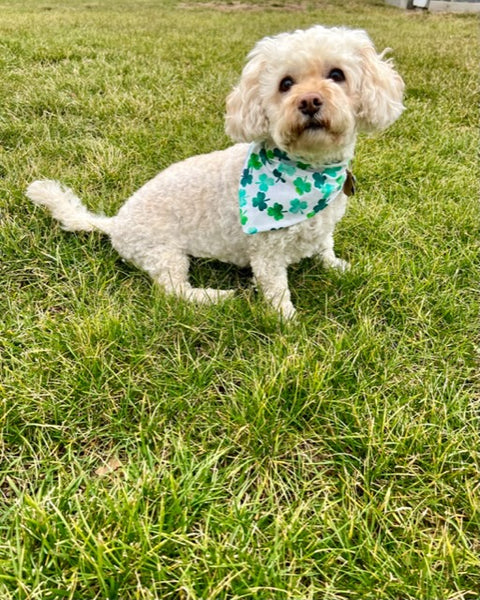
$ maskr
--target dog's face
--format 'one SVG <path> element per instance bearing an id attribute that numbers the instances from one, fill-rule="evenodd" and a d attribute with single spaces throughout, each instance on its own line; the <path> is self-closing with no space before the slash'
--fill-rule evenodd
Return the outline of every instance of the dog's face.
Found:
<path id="1" fill-rule="evenodd" d="M 347 79 L 347 69 L 345 63 L 337 57 L 325 58 L 316 58 L 296 53 L 268 73 L 264 74 L 261 94 L 264 99 L 264 113 L 269 126 L 269 133 L 276 145 L 294 154 L 314 154 L 318 148 L 327 149 L 341 147 L 352 142 L 355 132 L 355 119 L 351 83 Z"/>
<path id="2" fill-rule="evenodd" d="M 403 81 L 390 64 L 378 55 L 365 32 L 315 26 L 310 29 L 263 39 L 259 42 L 250 54 L 239 83 L 227 99 L 226 131 L 236 141 L 271 140 L 274 144 L 290 153 L 311 158 L 339 155 L 348 148 L 352 149 L 357 131 L 382 129 L 392 123 L 402 112 Z"/>

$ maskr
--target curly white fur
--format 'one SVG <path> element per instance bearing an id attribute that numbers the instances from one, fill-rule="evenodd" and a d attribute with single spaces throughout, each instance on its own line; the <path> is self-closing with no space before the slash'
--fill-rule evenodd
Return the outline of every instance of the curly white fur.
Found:
<path id="1" fill-rule="evenodd" d="M 231 294 L 231 290 L 193 288 L 188 281 L 189 256 L 209 257 L 243 266 L 251 265 L 256 280 L 268 302 L 287 319 L 294 314 L 287 279 L 287 267 L 305 257 L 320 256 L 326 266 L 344 269 L 347 263 L 336 257 L 333 248 L 333 231 L 346 210 L 346 197 L 342 192 L 323 210 L 311 219 L 281 230 L 248 235 L 242 231 L 238 212 L 238 185 L 248 147 L 248 143 L 239 143 L 226 150 L 193 157 L 170 166 L 136 192 L 113 217 L 98 216 L 88 211 L 72 191 L 53 181 L 37 181 L 28 186 L 27 195 L 36 204 L 46 206 L 65 229 L 73 231 L 98 229 L 110 236 L 112 244 L 122 256 L 144 270 L 169 293 L 196 301 L 217 301 Z M 297 159 L 317 165 L 352 159 L 357 132 L 384 129 L 402 113 L 403 82 L 390 63 L 377 54 L 365 31 L 315 26 L 309 29 L 282 34 L 260 40 L 250 54 L 239 82 L 227 99 L 226 132 L 238 142 L 263 140 L 278 147 Z M 306 109 L 314 103 L 316 111 Z"/>

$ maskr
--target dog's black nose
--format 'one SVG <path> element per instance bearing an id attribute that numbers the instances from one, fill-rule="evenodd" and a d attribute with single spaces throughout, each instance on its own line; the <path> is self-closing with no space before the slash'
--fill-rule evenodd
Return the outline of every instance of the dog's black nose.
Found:
<path id="1" fill-rule="evenodd" d="M 298 107 L 301 113 L 307 116 L 312 117 L 319 111 L 323 103 L 322 99 L 320 95 L 315 93 L 311 93 L 302 97 L 299 102 Z"/>

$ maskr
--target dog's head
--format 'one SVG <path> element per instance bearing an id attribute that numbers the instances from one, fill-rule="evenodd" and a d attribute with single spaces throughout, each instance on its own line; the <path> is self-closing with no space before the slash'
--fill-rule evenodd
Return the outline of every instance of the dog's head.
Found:
<path id="1" fill-rule="evenodd" d="M 227 99 L 226 133 L 237 141 L 271 140 L 276 146 L 299 156 L 319 157 L 331 155 L 353 146 L 357 131 L 373 131 L 385 128 L 398 118 L 403 109 L 402 100 L 404 84 L 390 62 L 378 54 L 365 31 L 315 26 L 309 29 L 282 34 L 259 41 L 249 55 L 239 82 Z"/>

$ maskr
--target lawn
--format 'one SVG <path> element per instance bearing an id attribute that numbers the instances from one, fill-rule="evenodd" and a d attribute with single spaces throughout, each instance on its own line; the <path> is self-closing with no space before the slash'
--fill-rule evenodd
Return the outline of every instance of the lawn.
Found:
<path id="1" fill-rule="evenodd" d="M 151 600 L 478 600 L 480 596 L 480 403 L 477 354 L 479 324 L 477 122 L 478 31 L 475 17 L 424 14 L 387 7 L 380 0 L 224 3 L 165 0 L 0 0 L 0 251 L 1 255 L 0 336 L 0 599 Z M 337 254 L 353 264 L 344 276 L 327 271 L 308 259 L 290 270 L 290 284 L 299 317 L 284 326 L 249 287 L 250 272 L 213 262 L 196 260 L 192 276 L 198 285 L 239 288 L 236 297 L 218 306 L 196 307 L 164 296 L 144 274 L 122 261 L 99 234 L 68 234 L 23 196 L 27 184 L 38 177 L 58 178 L 78 192 L 90 208 L 112 214 L 134 190 L 171 162 L 230 144 L 223 131 L 224 100 L 240 72 L 246 53 L 260 37 L 317 23 L 366 28 L 380 50 L 388 46 L 407 85 L 406 112 L 385 134 L 360 138 L 354 168 L 359 185 L 336 235 Z"/>

